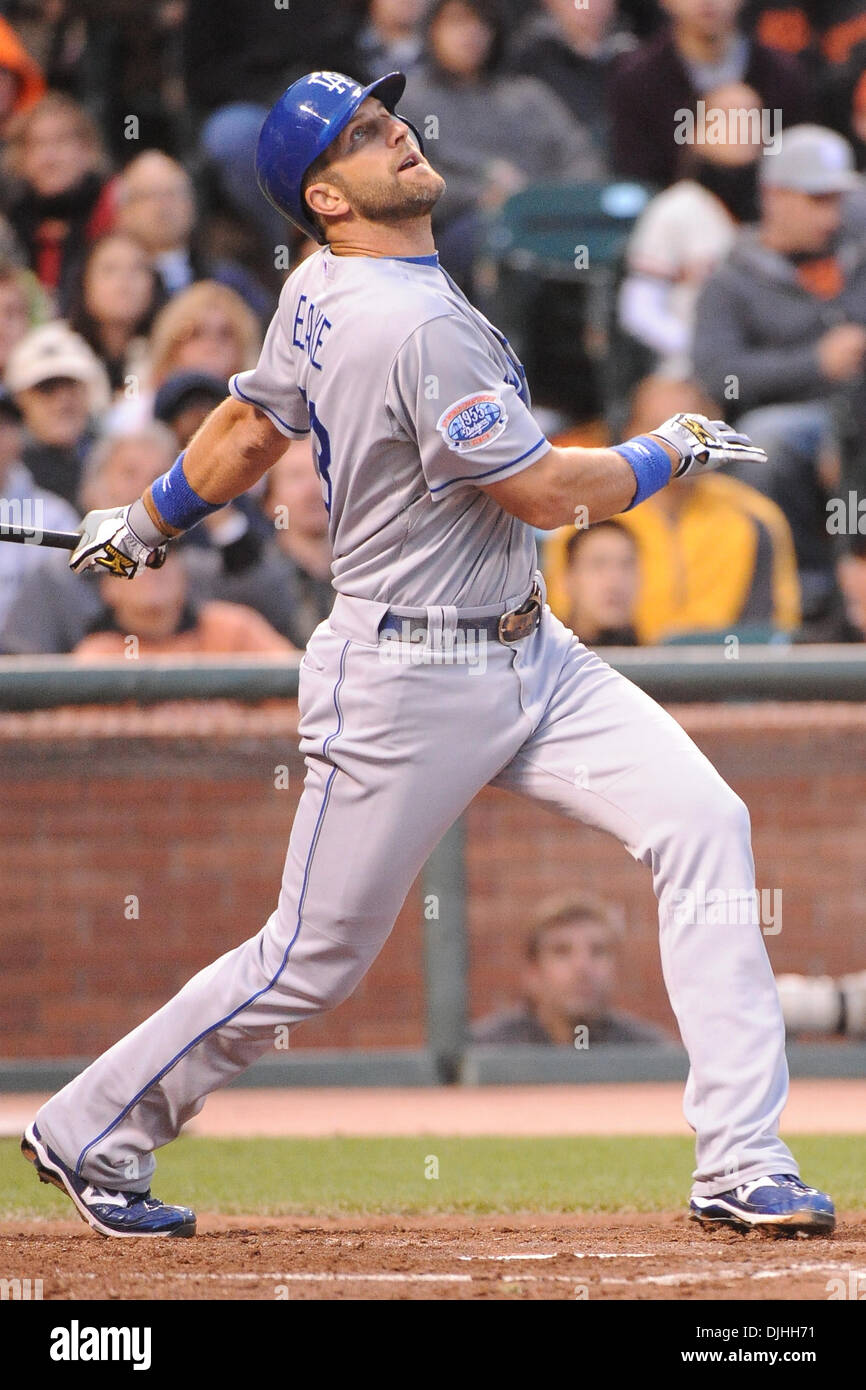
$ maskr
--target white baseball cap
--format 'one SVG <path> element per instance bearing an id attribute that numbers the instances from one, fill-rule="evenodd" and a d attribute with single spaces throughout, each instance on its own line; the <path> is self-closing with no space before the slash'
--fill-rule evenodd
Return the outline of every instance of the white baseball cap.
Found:
<path id="1" fill-rule="evenodd" d="M 814 195 L 843 193 L 861 186 L 862 181 L 856 172 L 852 147 L 845 138 L 833 130 L 814 124 L 801 124 L 781 130 L 778 152 L 766 151 L 759 167 L 762 185 L 791 189 Z"/>
<path id="2" fill-rule="evenodd" d="M 110 387 L 106 371 L 99 359 L 84 339 L 63 321 L 58 320 L 33 328 L 15 347 L 8 360 L 5 376 L 5 385 L 13 395 L 53 378 L 65 378 L 84 383 L 89 389 L 91 411 L 95 413 L 105 409 L 110 401 Z"/>

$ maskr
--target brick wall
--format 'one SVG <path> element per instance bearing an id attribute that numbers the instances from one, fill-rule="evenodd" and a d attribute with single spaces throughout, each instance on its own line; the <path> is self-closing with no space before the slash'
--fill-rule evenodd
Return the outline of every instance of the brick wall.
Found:
<path id="1" fill-rule="evenodd" d="M 286 842 L 304 771 L 296 747 L 294 706 L 275 703 L 253 710 L 221 704 L 0 715 L 0 750 L 4 771 L 0 818 L 0 1057 L 93 1055 L 156 1008 L 196 970 L 259 929 L 275 905 Z M 866 966 L 866 708 L 826 705 L 685 706 L 673 711 L 751 808 L 759 885 L 783 890 L 783 932 L 766 940 L 776 968 L 830 973 Z M 468 813 L 472 1013 L 477 1016 L 513 1001 L 523 933 L 541 896 L 573 884 L 615 901 L 628 924 L 620 997 L 621 1006 L 671 1024 L 658 964 L 654 904 L 648 874 L 615 842 L 503 793 L 484 792 Z M 296 1046 L 411 1046 L 423 1043 L 422 932 L 419 888 L 416 884 L 389 943 L 352 1000 L 294 1034 Z M 289 789 L 276 789 L 273 770 L 282 763 L 289 768 Z M 130 895 L 138 899 L 138 919 L 128 917 Z"/>

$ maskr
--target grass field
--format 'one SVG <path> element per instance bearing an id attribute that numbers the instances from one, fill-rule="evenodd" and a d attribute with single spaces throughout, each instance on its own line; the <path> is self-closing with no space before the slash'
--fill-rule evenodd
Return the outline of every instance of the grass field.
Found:
<path id="1" fill-rule="evenodd" d="M 203 1212 L 258 1215 L 366 1213 L 474 1213 L 612 1211 L 652 1212 L 683 1207 L 688 1197 L 694 1145 L 687 1139 L 656 1137 L 622 1138 L 420 1138 L 254 1139 L 183 1138 L 161 1153 L 155 1190 L 164 1200 L 188 1204 Z M 806 1180 L 831 1192 L 840 1211 L 866 1209 L 866 1168 L 863 1136 L 825 1135 L 789 1138 Z M 70 1216 L 70 1205 L 53 1188 L 39 1184 L 12 1139 L 0 1141 L 0 1218 Z M 434 1168 L 438 1162 L 438 1177 L 424 1176 Z"/>

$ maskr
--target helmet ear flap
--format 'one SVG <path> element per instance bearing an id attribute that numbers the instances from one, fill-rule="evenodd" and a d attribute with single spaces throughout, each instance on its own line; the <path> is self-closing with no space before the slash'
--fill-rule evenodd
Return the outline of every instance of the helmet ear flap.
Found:
<path id="1" fill-rule="evenodd" d="M 414 125 L 404 117 L 397 112 L 391 114 L 393 114 L 407 126 L 420 152 L 424 155 L 424 144 L 420 133 Z"/>

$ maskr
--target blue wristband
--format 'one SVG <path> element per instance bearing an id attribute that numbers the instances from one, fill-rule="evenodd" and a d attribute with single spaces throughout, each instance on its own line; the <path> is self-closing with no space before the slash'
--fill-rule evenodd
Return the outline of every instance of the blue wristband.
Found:
<path id="1" fill-rule="evenodd" d="M 180 454 L 170 470 L 155 480 L 151 487 L 152 501 L 161 518 L 172 528 L 182 531 L 188 530 L 207 516 L 222 509 L 226 503 L 213 504 L 206 501 L 195 492 L 188 482 L 183 470 L 185 451 Z"/>
<path id="2" fill-rule="evenodd" d="M 634 471 L 637 481 L 637 489 L 631 502 L 625 510 L 630 510 L 667 485 L 671 477 L 673 465 L 667 452 L 659 441 L 647 435 L 641 435 L 614 447 L 614 451 L 622 455 Z"/>

